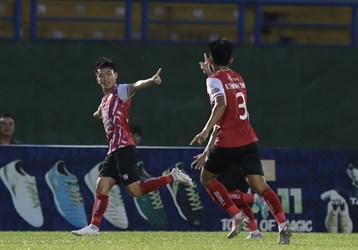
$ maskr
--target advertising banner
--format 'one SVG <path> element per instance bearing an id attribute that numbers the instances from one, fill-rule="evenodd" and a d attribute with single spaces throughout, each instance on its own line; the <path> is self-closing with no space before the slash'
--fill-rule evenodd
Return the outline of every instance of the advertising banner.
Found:
<path id="1" fill-rule="evenodd" d="M 26 231 L 30 230 L 69 231 L 84 227 L 90 222 L 99 164 L 103 161 L 107 151 L 106 146 L 74 146 L 2 145 L 0 151 L 0 231 Z M 278 194 L 285 212 L 295 231 L 304 232 L 358 232 L 358 151 L 350 150 L 277 148 L 265 149 L 260 152 L 268 184 Z M 192 177 L 195 185 L 190 187 L 179 184 L 171 184 L 137 199 L 129 196 L 123 183 L 113 187 L 109 195 L 109 205 L 101 224 L 101 230 L 110 231 L 133 230 L 137 231 L 154 230 L 187 231 L 228 231 L 231 226 L 230 216 L 212 201 L 208 194 L 200 183 L 199 171 L 190 167 L 193 157 L 202 152 L 203 148 L 167 147 L 138 147 L 138 164 L 142 180 L 168 173 L 173 166 L 179 166 Z M 260 231 L 277 231 L 277 225 L 272 215 L 263 219 L 258 206 L 252 205 Z"/>

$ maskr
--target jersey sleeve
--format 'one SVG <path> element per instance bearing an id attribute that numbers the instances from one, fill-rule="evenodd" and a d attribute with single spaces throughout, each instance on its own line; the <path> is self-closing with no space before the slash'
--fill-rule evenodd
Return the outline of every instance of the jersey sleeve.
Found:
<path id="1" fill-rule="evenodd" d="M 211 102 L 213 100 L 218 96 L 225 96 L 225 94 L 223 86 L 221 82 L 218 78 L 209 77 L 206 81 L 207 88 L 207 92 L 209 96 Z"/>
<path id="2" fill-rule="evenodd" d="M 133 96 L 129 96 L 128 90 L 129 84 L 119 84 L 117 88 L 118 97 L 124 102 L 125 102 L 131 98 Z"/>

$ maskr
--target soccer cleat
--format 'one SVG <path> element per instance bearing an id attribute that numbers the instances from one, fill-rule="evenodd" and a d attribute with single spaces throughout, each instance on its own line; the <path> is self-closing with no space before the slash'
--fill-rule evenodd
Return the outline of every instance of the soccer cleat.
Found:
<path id="1" fill-rule="evenodd" d="M 267 219 L 269 215 L 269 211 L 267 207 L 265 202 L 264 201 L 259 195 L 255 194 L 255 198 L 254 203 L 260 210 L 262 219 Z"/>
<path id="2" fill-rule="evenodd" d="M 156 190 L 140 197 L 134 197 L 134 202 L 137 209 L 142 218 L 143 218 L 152 226 L 156 229 L 165 230 L 168 226 L 166 213 L 164 207 L 160 194 L 159 190 Z M 152 176 L 145 171 L 144 167 L 144 163 L 141 161 L 137 163 L 140 176 L 140 181 L 144 181 L 152 177 Z"/>
<path id="3" fill-rule="evenodd" d="M 287 220 L 282 226 L 280 224 L 279 229 L 280 227 L 279 231 L 278 244 L 288 244 L 290 243 L 290 239 L 292 235 L 293 229 L 289 224 Z"/>
<path id="4" fill-rule="evenodd" d="M 227 236 L 228 239 L 235 237 L 240 231 L 246 227 L 249 221 L 249 219 L 243 212 L 239 212 L 241 213 L 236 214 L 233 219 L 232 229 L 230 232 Z"/>
<path id="5" fill-rule="evenodd" d="M 128 219 L 125 207 L 119 186 L 115 184 L 110 191 L 108 195 L 109 195 L 109 200 L 107 209 L 104 214 L 104 218 L 117 228 L 126 229 L 128 228 Z M 102 161 L 95 166 L 85 175 L 84 180 L 87 186 L 94 196 L 96 196 L 96 186 L 99 173 L 99 168 L 102 163 Z"/>
<path id="6" fill-rule="evenodd" d="M 0 176 L 5 185 L 9 191 L 11 195 L 14 206 L 18 214 L 27 222 L 34 227 L 42 227 L 44 220 L 42 211 L 35 177 L 28 175 L 23 169 L 21 160 L 16 160 L 9 163 L 0 169 Z"/>
<path id="7" fill-rule="evenodd" d="M 178 166 L 182 164 L 183 163 L 177 163 L 173 169 L 172 169 L 170 173 L 173 177 L 174 181 L 177 182 L 190 186 L 192 186 L 194 185 L 191 178 L 181 170 Z"/>
<path id="8" fill-rule="evenodd" d="M 257 230 L 250 232 L 248 236 L 247 235 L 246 239 L 254 239 L 263 238 L 263 237 L 262 233 L 258 230 Z"/>
<path id="9" fill-rule="evenodd" d="M 58 161 L 45 175 L 46 182 L 52 192 L 54 198 L 55 206 L 60 215 L 68 222 L 72 225 L 80 228 L 86 226 L 87 222 L 83 199 L 81 195 L 76 176 L 70 174 L 67 170 L 64 161 Z"/>
<path id="10" fill-rule="evenodd" d="M 173 169 L 177 169 L 190 180 L 191 185 L 189 186 L 183 184 L 183 182 L 174 182 L 166 185 L 172 197 L 179 214 L 185 221 L 187 221 L 194 226 L 198 227 L 199 226 L 203 226 L 204 222 L 203 207 L 200 198 L 196 183 L 191 180 L 185 173 L 183 169 L 183 163 L 178 161 Z M 169 168 L 168 170 L 164 171 L 163 175 L 171 173 Z"/>
<path id="11" fill-rule="evenodd" d="M 95 236 L 99 235 L 99 230 L 96 226 L 92 225 L 89 225 L 81 229 L 72 231 L 71 230 L 72 234 L 73 234 L 77 236 Z"/>

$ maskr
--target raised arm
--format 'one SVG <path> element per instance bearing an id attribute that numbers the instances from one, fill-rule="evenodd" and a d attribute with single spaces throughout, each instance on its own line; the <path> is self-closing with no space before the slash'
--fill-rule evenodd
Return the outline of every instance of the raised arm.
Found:
<path id="1" fill-rule="evenodd" d="M 148 87 L 154 84 L 157 85 L 161 84 L 161 80 L 160 73 L 162 69 L 160 67 L 157 72 L 150 78 L 144 80 L 140 80 L 134 83 L 129 85 L 128 94 L 130 96 L 134 95 L 137 91 Z"/>

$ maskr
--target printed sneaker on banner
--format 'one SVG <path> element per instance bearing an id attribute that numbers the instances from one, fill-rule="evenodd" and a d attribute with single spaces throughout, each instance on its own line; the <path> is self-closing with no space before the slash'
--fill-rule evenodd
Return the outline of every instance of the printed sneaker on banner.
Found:
<path id="1" fill-rule="evenodd" d="M 204 217 L 203 208 L 198 189 L 196 182 L 192 181 L 192 185 L 189 186 L 179 182 L 175 182 L 166 185 L 173 199 L 175 205 L 181 217 L 192 225 L 198 227 L 203 226 L 204 222 Z M 179 169 L 185 174 L 183 167 L 183 162 L 178 162 L 173 166 Z M 170 168 L 163 172 L 163 175 L 170 174 L 172 169 Z"/>
<path id="2" fill-rule="evenodd" d="M 167 229 L 168 224 L 167 222 L 167 218 L 163 203 L 158 189 L 140 197 L 134 197 L 135 205 L 141 217 L 145 219 L 152 227 L 156 229 L 161 230 Z M 144 165 L 143 160 L 137 163 L 139 171 L 140 176 L 140 180 L 143 181 L 147 179 L 153 177 L 144 169 Z"/>
<path id="3" fill-rule="evenodd" d="M 54 199 L 55 205 L 57 210 L 63 218 L 73 226 L 81 228 L 87 225 L 87 221 L 83 199 L 80 191 L 77 178 L 73 175 L 69 173 L 63 161 L 58 161 L 45 175 L 46 182 L 52 192 Z"/>
<path id="4" fill-rule="evenodd" d="M 262 219 L 267 219 L 269 215 L 269 210 L 267 206 L 266 205 L 265 201 L 257 194 L 255 194 L 254 205 L 255 206 L 260 210 Z"/>
<path id="5" fill-rule="evenodd" d="M 0 169 L 0 176 L 5 185 L 9 191 L 11 195 L 14 206 L 18 214 L 27 222 L 34 227 L 42 227 L 44 220 L 42 211 L 35 177 L 28 175 L 23 169 L 21 160 L 16 160 L 9 163 Z"/>
<path id="6" fill-rule="evenodd" d="M 104 218 L 117 228 L 126 229 L 128 228 L 128 219 L 125 207 L 119 186 L 118 185 L 114 185 L 109 193 L 109 200 L 107 209 L 104 214 Z M 99 173 L 99 168 L 103 162 L 101 162 L 96 165 L 85 175 L 84 180 L 87 186 L 94 196 L 96 196 L 96 185 Z"/>

